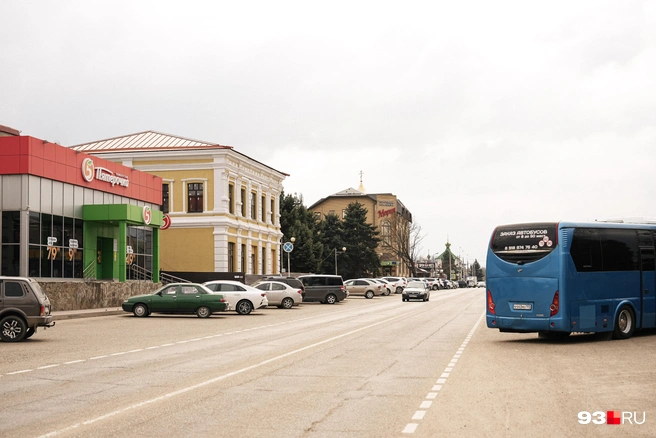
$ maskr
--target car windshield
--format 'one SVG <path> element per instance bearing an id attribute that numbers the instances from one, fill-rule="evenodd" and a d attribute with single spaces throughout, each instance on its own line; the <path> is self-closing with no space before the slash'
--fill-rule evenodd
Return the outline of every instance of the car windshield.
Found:
<path id="1" fill-rule="evenodd" d="M 420 281 L 412 281 L 408 283 L 407 287 L 410 288 L 424 288 L 426 284 Z"/>

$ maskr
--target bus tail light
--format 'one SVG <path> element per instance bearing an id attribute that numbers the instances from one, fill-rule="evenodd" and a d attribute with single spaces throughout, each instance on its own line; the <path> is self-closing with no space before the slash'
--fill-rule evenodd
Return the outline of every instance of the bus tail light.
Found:
<path id="1" fill-rule="evenodd" d="M 489 312 L 493 315 L 495 315 L 495 304 L 492 297 L 490 290 L 488 290 L 487 293 L 487 305 Z"/>
<path id="2" fill-rule="evenodd" d="M 559 291 L 556 291 L 554 295 L 553 300 L 550 306 L 550 316 L 552 317 L 556 315 L 558 313 L 559 309 Z"/>

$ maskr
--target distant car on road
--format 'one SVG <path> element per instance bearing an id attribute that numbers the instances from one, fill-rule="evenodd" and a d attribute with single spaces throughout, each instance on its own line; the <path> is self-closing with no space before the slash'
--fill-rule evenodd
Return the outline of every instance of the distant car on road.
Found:
<path id="1" fill-rule="evenodd" d="M 234 310 L 239 314 L 244 315 L 248 315 L 254 310 L 266 308 L 268 304 L 266 293 L 263 291 L 236 281 L 228 280 L 215 280 L 203 283 L 206 287 L 215 292 L 222 294 L 229 304 L 229 310 Z"/>
<path id="2" fill-rule="evenodd" d="M 485 281 L 478 281 L 476 287 L 481 287 L 485 288 L 486 286 L 486 285 Z"/>
<path id="3" fill-rule="evenodd" d="M 228 302 L 222 295 L 216 294 L 201 284 L 191 283 L 171 283 L 159 289 L 152 294 L 139 295 L 128 298 L 122 304 L 122 309 L 127 312 L 131 312 L 138 317 L 145 317 L 153 313 L 194 314 L 201 318 L 207 318 L 213 313 L 226 311 L 228 307 Z"/>
<path id="4" fill-rule="evenodd" d="M 425 281 L 410 281 L 406 286 L 403 292 L 402 297 L 402 301 L 409 301 L 412 299 L 418 299 L 424 301 L 429 301 L 430 297 L 430 289 Z"/>
<path id="5" fill-rule="evenodd" d="M 286 309 L 290 309 L 294 306 L 300 304 L 303 300 L 303 290 L 300 288 L 293 287 L 288 284 L 279 281 L 261 280 L 252 285 L 252 286 L 265 292 L 268 301 L 268 305 Z"/>

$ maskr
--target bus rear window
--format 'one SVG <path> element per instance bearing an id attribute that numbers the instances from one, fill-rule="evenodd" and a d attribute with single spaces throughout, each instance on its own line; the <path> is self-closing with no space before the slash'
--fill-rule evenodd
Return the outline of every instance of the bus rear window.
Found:
<path id="1" fill-rule="evenodd" d="M 499 226 L 495 230 L 490 243 L 490 247 L 493 253 L 501 259 L 508 262 L 522 264 L 536 261 L 544 257 L 554 250 L 557 245 L 557 223 L 527 223 L 525 224 L 519 224 Z"/>

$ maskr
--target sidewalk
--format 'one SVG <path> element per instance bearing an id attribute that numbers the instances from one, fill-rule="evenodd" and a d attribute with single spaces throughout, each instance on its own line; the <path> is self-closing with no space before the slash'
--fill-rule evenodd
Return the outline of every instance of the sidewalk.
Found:
<path id="1" fill-rule="evenodd" d="M 126 314 L 121 307 L 114 307 L 110 308 L 106 308 L 90 309 L 81 310 L 59 311 L 54 311 L 51 313 L 54 321 L 70 319 L 104 316 Z"/>

